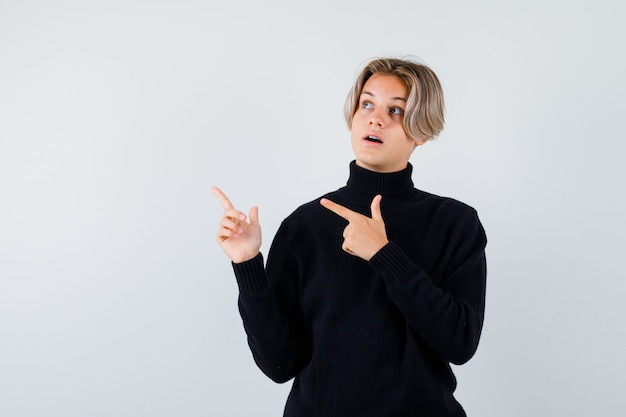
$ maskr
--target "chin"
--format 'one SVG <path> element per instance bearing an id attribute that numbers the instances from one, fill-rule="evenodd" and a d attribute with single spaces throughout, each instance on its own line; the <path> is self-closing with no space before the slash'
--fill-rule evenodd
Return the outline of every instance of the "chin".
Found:
<path id="1" fill-rule="evenodd" d="M 356 164 L 361 167 L 368 168 L 366 169 L 371 169 L 376 166 L 379 165 L 376 161 L 369 160 L 366 158 L 358 158 L 357 156 L 356 160 Z"/>
<path id="2" fill-rule="evenodd" d="M 384 167 L 379 164 L 370 162 L 366 162 L 362 160 L 357 160 L 356 162 L 359 167 L 372 171 L 377 172 L 384 172 Z"/>

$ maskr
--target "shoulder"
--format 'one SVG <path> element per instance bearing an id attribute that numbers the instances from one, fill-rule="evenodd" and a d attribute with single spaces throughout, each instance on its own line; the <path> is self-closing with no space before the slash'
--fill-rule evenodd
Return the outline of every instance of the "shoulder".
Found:
<path id="1" fill-rule="evenodd" d="M 472 206 L 464 202 L 452 197 L 439 195 L 417 189 L 415 189 L 413 202 L 418 209 L 415 213 L 429 223 L 445 229 L 451 228 L 464 230 L 471 229 L 482 229 L 482 225 L 479 218 L 477 210 Z"/>
<path id="2" fill-rule="evenodd" d="M 338 189 L 319 196 L 299 206 L 288 215 L 281 223 L 279 230 L 292 236 L 303 234 L 316 234 L 322 229 L 328 230 L 333 227 L 339 227 L 345 220 L 335 214 L 321 205 L 320 200 L 323 198 L 327 198 L 339 204 L 352 208 L 350 204 Z"/>
<path id="3" fill-rule="evenodd" d="M 458 234 L 458 239 L 468 242 L 474 242 L 481 247 L 485 246 L 487 239 L 484 228 L 479 218 L 477 210 L 472 206 L 466 203 L 450 197 L 439 197 L 440 201 L 440 205 L 441 217 L 446 219 L 445 222 L 449 224 L 452 230 L 454 230 L 453 234 Z"/>
<path id="4" fill-rule="evenodd" d="M 299 206 L 283 219 L 274 237 L 273 246 L 280 242 L 283 246 L 293 252 L 297 252 L 304 247 L 309 246 L 322 235 L 328 235 L 330 230 L 340 227 L 343 219 L 323 207 L 320 203 L 321 198 L 325 197 L 329 198 L 336 193 L 332 192 L 309 201 Z"/>
<path id="5" fill-rule="evenodd" d="M 418 189 L 414 189 L 414 193 L 415 199 L 419 201 L 437 206 L 448 208 L 452 210 L 464 211 L 468 211 L 475 210 L 471 206 L 461 201 L 451 197 L 436 194 L 426 191 Z"/>
<path id="6" fill-rule="evenodd" d="M 453 218 L 477 216 L 477 212 L 473 207 L 466 203 L 454 198 L 448 196 L 444 196 L 418 189 L 414 189 L 409 203 L 397 204 L 401 206 L 406 204 L 407 208 L 416 208 L 422 213 L 427 212 L 431 214 L 437 214 Z"/>
<path id="7" fill-rule="evenodd" d="M 297 224 L 303 222 L 308 222 L 317 220 L 325 215 L 328 211 L 319 203 L 322 198 L 336 199 L 337 192 L 334 191 L 320 196 L 303 204 L 298 207 L 284 219 L 283 223 L 292 224 Z"/>

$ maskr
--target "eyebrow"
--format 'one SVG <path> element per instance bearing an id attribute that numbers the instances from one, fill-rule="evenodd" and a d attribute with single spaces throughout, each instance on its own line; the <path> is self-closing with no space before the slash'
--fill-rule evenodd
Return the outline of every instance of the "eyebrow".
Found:
<path id="1" fill-rule="evenodd" d="M 364 89 L 361 93 L 361 95 L 368 95 L 372 97 L 376 97 L 375 94 L 365 90 Z M 398 100 L 402 101 L 406 103 L 407 99 L 404 97 L 392 97 L 392 100 Z"/>

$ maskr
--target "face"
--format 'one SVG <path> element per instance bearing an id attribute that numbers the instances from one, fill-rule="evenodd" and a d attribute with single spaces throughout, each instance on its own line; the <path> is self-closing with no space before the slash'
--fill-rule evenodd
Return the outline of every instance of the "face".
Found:
<path id="1" fill-rule="evenodd" d="M 401 171 L 406 168 L 410 157 L 416 146 L 423 144 L 426 140 L 414 140 L 407 135 L 403 126 L 403 120 L 408 94 L 407 88 L 401 79 L 392 75 L 374 74 L 368 79 L 363 88 L 360 96 L 358 109 L 353 117 L 350 131 L 352 147 L 356 157 L 356 165 L 372 171 L 384 173 Z"/>

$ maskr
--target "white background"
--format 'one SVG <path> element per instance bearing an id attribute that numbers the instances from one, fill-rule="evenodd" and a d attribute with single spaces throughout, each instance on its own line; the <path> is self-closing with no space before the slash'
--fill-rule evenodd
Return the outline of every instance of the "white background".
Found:
<path id="1" fill-rule="evenodd" d="M 467 365 L 455 368 L 459 383 L 457 395 L 470 416 L 624 416 L 623 390 L 626 365 L 624 257 L 626 246 L 624 179 L 626 76 L 624 7 L 621 1 L 336 1 L 295 2 L 291 1 L 0 1 L 0 417 L 66 416 L 280 416 L 290 384 L 276 385 L 260 373 L 250 355 L 236 307 L 237 290 L 229 261 L 213 240 L 221 209 L 209 186 L 219 185 L 243 211 L 259 204 L 266 252 L 279 222 L 297 206 L 345 184 L 352 153 L 342 115 L 343 100 L 361 64 L 371 57 L 414 55 L 438 72 L 447 98 L 447 125 L 440 138 L 419 148 L 413 156 L 415 185 L 425 190 L 454 197 L 476 207 L 488 234 L 488 294 L 485 327 L 478 353 Z"/>

